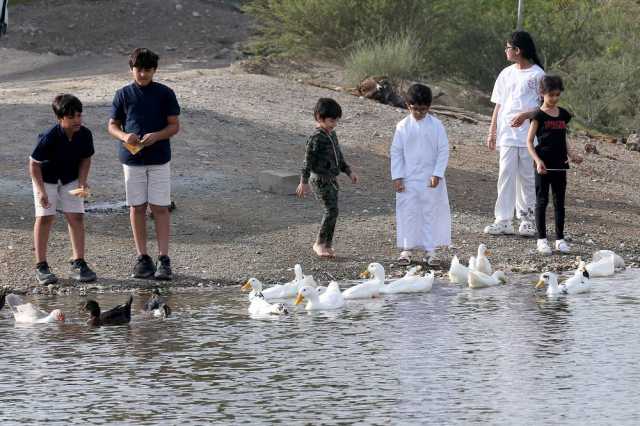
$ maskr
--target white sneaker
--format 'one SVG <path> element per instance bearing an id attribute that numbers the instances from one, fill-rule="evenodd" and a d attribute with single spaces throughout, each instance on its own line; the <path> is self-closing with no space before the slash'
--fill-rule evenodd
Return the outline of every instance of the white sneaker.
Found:
<path id="1" fill-rule="evenodd" d="M 556 240 L 555 243 L 555 249 L 559 251 L 564 254 L 569 253 L 570 253 L 570 246 L 566 243 L 564 239 L 560 239 L 562 240 Z"/>
<path id="2" fill-rule="evenodd" d="M 537 242 L 537 250 L 540 254 L 547 255 L 551 255 L 552 253 L 551 247 L 549 245 L 547 241 L 547 239 L 538 239 Z"/>
<path id="3" fill-rule="evenodd" d="M 512 224 L 508 221 L 502 221 L 500 222 L 496 222 L 492 224 L 485 227 L 484 229 L 484 233 L 494 235 L 509 235 L 514 234 L 514 229 Z"/>
<path id="4" fill-rule="evenodd" d="M 439 266 L 441 263 L 441 259 L 437 252 L 435 251 L 427 251 L 425 254 L 425 259 L 426 263 L 430 266 Z"/>
<path id="5" fill-rule="evenodd" d="M 522 220 L 520 224 L 519 229 L 518 231 L 519 235 L 524 236 L 531 237 L 536 235 L 537 231 L 534 225 L 531 221 L 527 220 Z"/>

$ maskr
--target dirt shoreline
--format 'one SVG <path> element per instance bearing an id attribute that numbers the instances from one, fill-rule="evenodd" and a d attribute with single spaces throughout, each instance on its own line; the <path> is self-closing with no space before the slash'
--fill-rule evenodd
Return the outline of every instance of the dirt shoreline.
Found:
<path id="1" fill-rule="evenodd" d="M 190 69 L 178 60 L 160 68 L 156 79 L 174 88 L 182 107 L 182 131 L 172 140 L 173 197 L 178 207 L 172 216 L 171 256 L 176 277 L 171 283 L 129 279 L 134 253 L 127 213 L 124 209 L 86 215 L 87 259 L 100 276 L 96 284 L 104 289 L 161 286 L 176 288 L 238 284 L 252 275 L 268 283 L 290 279 L 295 262 L 323 281 L 353 279 L 372 261 L 383 263 L 389 275 L 403 272 L 395 263 L 394 197 L 389 178 L 388 149 L 395 124 L 404 117 L 405 111 L 342 93 L 307 85 L 294 80 L 246 73 L 238 67 Z M 441 116 L 447 130 L 452 148 L 446 177 L 453 214 L 453 247 L 445 252 L 466 261 L 482 241 L 491 249 L 493 266 L 511 273 L 532 273 L 546 270 L 563 271 L 573 268 L 578 255 L 588 260 L 596 249 L 611 249 L 622 255 L 629 266 L 640 263 L 640 233 L 637 228 L 640 199 L 640 154 L 603 141 L 596 141 L 599 153 L 586 155 L 585 163 L 569 171 L 566 230 L 573 248 L 572 255 L 542 257 L 535 252 L 535 240 L 515 236 L 495 237 L 482 234 L 483 227 L 492 221 L 497 175 L 497 156 L 482 145 L 488 125 L 488 118 L 476 125 Z M 118 203 L 124 198 L 121 168 L 117 159 L 115 142 L 107 135 L 106 124 L 114 91 L 130 81 L 120 55 L 98 70 L 77 70 L 69 77 L 62 66 L 24 78 L 36 62 L 72 63 L 83 60 L 84 56 L 59 57 L 54 55 L 4 49 L 0 43 L 0 62 L 14 60 L 14 73 L 0 75 L 0 124 L 2 128 L 0 188 L 2 203 L 0 234 L 0 284 L 24 291 L 34 291 L 32 240 L 33 200 L 25 163 L 39 133 L 54 122 L 49 102 L 59 91 L 77 94 L 85 105 L 85 124 L 93 131 L 96 150 L 90 178 L 96 203 Z M 311 247 L 321 216 L 320 205 L 312 199 L 304 200 L 262 192 L 257 188 L 256 175 L 263 169 L 299 170 L 305 139 L 313 128 L 311 109 L 319 96 L 332 96 L 341 103 L 346 114 L 337 131 L 347 159 L 361 176 L 361 184 L 353 185 L 341 178 L 341 211 L 334 244 L 339 256 L 334 262 L 313 257 Z M 60 278 L 62 292 L 82 289 L 67 279 L 70 250 L 64 220 L 59 216 L 49 243 L 49 263 Z M 586 142 L 595 143 L 582 135 L 572 135 L 573 143 L 582 151 Z"/>

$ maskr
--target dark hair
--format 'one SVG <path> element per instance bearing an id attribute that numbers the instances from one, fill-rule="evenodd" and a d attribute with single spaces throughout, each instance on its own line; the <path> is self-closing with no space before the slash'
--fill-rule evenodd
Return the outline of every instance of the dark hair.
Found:
<path id="1" fill-rule="evenodd" d="M 556 75 L 545 75 L 541 82 L 541 90 L 543 94 L 558 90 L 562 92 L 564 88 L 563 82 L 561 77 Z"/>
<path id="2" fill-rule="evenodd" d="M 135 48 L 129 58 L 129 65 L 132 70 L 135 67 L 141 69 L 156 69 L 158 65 L 159 56 L 155 53 L 148 49 L 144 48 Z"/>
<path id="3" fill-rule="evenodd" d="M 337 119 L 342 117 L 342 108 L 334 99 L 330 98 L 320 98 L 317 102 L 314 109 L 314 119 L 321 119 L 330 118 Z"/>
<path id="4" fill-rule="evenodd" d="M 409 87 L 406 95 L 405 100 L 407 104 L 412 105 L 421 105 L 430 106 L 432 102 L 432 93 L 431 89 L 427 86 L 422 84 L 414 84 Z"/>
<path id="5" fill-rule="evenodd" d="M 57 118 L 61 119 L 62 118 L 70 116 L 75 116 L 76 113 L 82 113 L 83 107 L 81 102 L 78 98 L 73 95 L 69 94 L 58 94 L 54 99 L 52 103 L 52 108 Z"/>
<path id="6" fill-rule="evenodd" d="M 522 53 L 522 56 L 532 62 L 544 69 L 541 61 L 538 56 L 535 44 L 531 36 L 528 32 L 524 31 L 516 31 L 511 34 L 509 42 L 513 47 L 519 48 Z"/>

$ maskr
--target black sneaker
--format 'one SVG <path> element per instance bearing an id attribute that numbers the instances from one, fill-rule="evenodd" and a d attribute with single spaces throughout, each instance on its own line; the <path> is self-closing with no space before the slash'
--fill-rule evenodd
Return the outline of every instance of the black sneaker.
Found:
<path id="1" fill-rule="evenodd" d="M 71 273 L 70 278 L 76 281 L 81 282 L 92 282 L 96 280 L 97 276 L 95 272 L 90 268 L 84 259 L 80 258 L 75 260 L 71 262 Z"/>
<path id="2" fill-rule="evenodd" d="M 155 267 L 153 262 L 150 256 L 146 255 L 142 255 L 138 256 L 137 261 L 134 267 L 132 276 L 135 278 L 152 278 L 155 272 Z"/>
<path id="3" fill-rule="evenodd" d="M 43 261 L 44 262 L 39 262 L 36 266 L 36 270 L 35 272 L 38 283 L 42 285 L 46 285 L 53 284 L 57 282 L 57 277 L 50 269 L 47 262 Z"/>
<path id="4" fill-rule="evenodd" d="M 170 264 L 170 259 L 167 255 L 163 255 L 158 257 L 158 262 L 157 260 L 156 267 L 155 278 L 159 280 L 172 280 L 172 272 Z"/>

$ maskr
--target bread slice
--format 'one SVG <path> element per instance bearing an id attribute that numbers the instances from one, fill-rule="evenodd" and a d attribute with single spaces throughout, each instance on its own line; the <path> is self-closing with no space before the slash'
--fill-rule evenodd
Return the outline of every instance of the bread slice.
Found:
<path id="1" fill-rule="evenodd" d="M 144 147 L 143 145 L 139 143 L 131 144 L 127 143 L 123 143 L 124 148 L 126 148 L 132 155 L 136 155 L 139 151 L 143 149 Z"/>
<path id="2" fill-rule="evenodd" d="M 84 188 L 77 188 L 69 191 L 68 190 L 69 194 L 79 197 L 84 198 L 88 198 L 91 194 L 89 190 Z"/>

